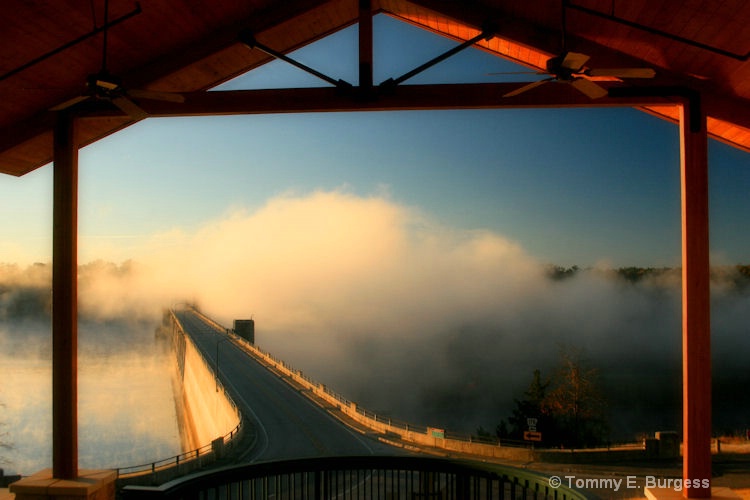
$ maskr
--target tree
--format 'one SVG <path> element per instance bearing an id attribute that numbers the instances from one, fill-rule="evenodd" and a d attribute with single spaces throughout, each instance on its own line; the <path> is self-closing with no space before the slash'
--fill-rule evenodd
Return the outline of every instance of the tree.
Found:
<path id="1" fill-rule="evenodd" d="M 559 366 L 552 379 L 550 389 L 544 396 L 542 407 L 552 415 L 560 432 L 560 444 L 569 447 L 593 446 L 603 442 L 607 433 L 605 414 L 606 403 L 604 396 L 599 387 L 599 375 L 597 369 L 589 366 L 581 350 L 568 347 L 561 349 Z"/>
<path id="2" fill-rule="evenodd" d="M 567 268 L 561 266 L 553 265 L 549 265 L 547 268 L 547 275 L 551 280 L 556 281 L 561 281 L 573 277 L 579 273 L 580 269 L 577 265 Z"/>
<path id="3" fill-rule="evenodd" d="M 553 417 L 545 406 L 546 390 L 551 382 L 542 380 L 541 370 L 537 369 L 533 373 L 533 377 L 529 387 L 525 390 L 523 399 L 514 399 L 516 407 L 508 420 L 511 427 L 506 437 L 518 440 L 523 439 L 525 431 L 529 430 L 528 419 L 536 419 L 536 430 L 542 434 L 544 444 L 553 439 L 557 432 Z M 498 433 L 502 430 L 501 426 L 505 425 L 504 420 L 499 426 Z"/>
<path id="4" fill-rule="evenodd" d="M 574 447 L 602 445 L 608 433 L 605 415 L 606 404 L 603 394 L 600 390 L 598 370 L 589 366 L 583 355 L 582 350 L 567 347 L 560 350 L 560 358 L 558 366 L 550 378 L 544 379 L 539 369 L 534 370 L 532 381 L 524 392 L 522 399 L 514 399 L 515 407 L 507 422 L 503 420 L 497 427 L 496 432 L 499 438 L 523 440 L 525 431 L 529 430 L 529 419 L 536 419 L 536 431 L 542 434 L 541 446 L 554 447 Z"/>

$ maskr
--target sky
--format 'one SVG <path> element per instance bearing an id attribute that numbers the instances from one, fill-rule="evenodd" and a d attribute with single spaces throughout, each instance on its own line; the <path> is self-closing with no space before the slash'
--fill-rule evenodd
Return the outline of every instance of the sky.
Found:
<path id="1" fill-rule="evenodd" d="M 162 306 L 195 299 L 206 313 L 228 326 L 232 319 L 255 316 L 259 344 L 371 409 L 392 407 L 396 417 L 453 428 L 452 424 L 494 426 L 524 389 L 534 368 L 552 368 L 560 345 L 585 346 L 621 396 L 642 395 L 642 406 L 624 405 L 634 416 L 620 427 L 651 432 L 679 426 L 679 396 L 681 305 L 678 278 L 668 275 L 630 287 L 602 272 L 581 273 L 577 278 L 554 283 L 542 271 L 545 264 L 586 267 L 679 266 L 680 258 L 679 137 L 676 125 L 630 109 L 389 112 L 147 119 L 80 151 L 79 262 L 83 265 L 79 274 L 81 318 L 100 326 L 115 318 L 159 318 Z M 52 168 L 48 165 L 20 178 L 0 175 L 0 263 L 28 264 L 51 261 Z M 745 229 L 750 211 L 750 154 L 710 141 L 711 253 L 715 264 L 750 263 L 750 235 Z M 731 390 L 746 379 L 748 295 L 720 286 L 713 291 L 712 317 L 716 379 Z M 456 44 L 381 15 L 374 18 L 375 82 L 397 77 Z M 472 48 L 405 83 L 524 81 L 528 75 L 489 75 L 519 68 Z M 295 52 L 292 56 L 332 77 L 357 82 L 356 25 Z M 321 82 L 283 63 L 275 61 L 217 89 L 319 86 Z M 23 285 L 48 296 L 49 266 L 0 267 L 0 279 L 19 289 L 0 295 L 0 314 L 29 299 Z M 0 344 L 14 338 L 27 347 L 29 335 L 15 323 L 0 324 Z M 730 390 L 725 414 L 742 420 L 750 403 Z M 671 397 L 678 403 L 660 413 L 653 406 Z M 470 421 L 454 416 L 464 406 L 473 412 Z M 46 325 L 36 333 L 41 342 L 50 342 Z M 118 331 L 113 336 L 130 346 L 132 338 Z M 666 376 L 654 375 L 655 365 L 664 368 Z"/>
<path id="2" fill-rule="evenodd" d="M 447 231 L 487 231 L 511 240 L 536 261 L 567 266 L 677 266 L 680 261 L 679 143 L 677 126 L 632 109 L 581 109 L 573 110 L 489 110 L 304 114 L 194 118 L 148 119 L 80 151 L 79 262 L 101 259 L 116 262 L 148 256 L 156 243 L 178 248 L 190 235 L 239 212 L 253 214 L 279 199 L 312 197 L 315 193 L 338 193 L 363 199 L 378 198 L 408 209 L 422 219 Z M 712 140 L 709 147 L 711 203 L 711 248 L 714 264 L 750 263 L 750 234 L 743 230 L 750 211 L 750 155 Z M 27 264 L 51 260 L 51 214 L 52 168 L 48 165 L 20 178 L 0 176 L 0 205 L 3 211 L 0 262 Z M 453 46 L 454 42 L 379 14 L 374 21 L 374 82 L 401 75 Z M 406 84 L 527 80 L 529 75 L 496 75 L 491 73 L 519 70 L 515 65 L 471 48 L 409 80 Z M 296 52 L 292 56 L 326 74 L 352 82 L 357 82 L 357 26 L 353 26 Z M 216 89 L 322 86 L 326 84 L 282 62 L 272 62 Z"/>

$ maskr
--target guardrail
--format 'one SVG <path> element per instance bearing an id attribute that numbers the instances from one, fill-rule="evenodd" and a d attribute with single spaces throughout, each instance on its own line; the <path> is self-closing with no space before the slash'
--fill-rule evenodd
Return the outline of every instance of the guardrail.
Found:
<path id="1" fill-rule="evenodd" d="M 156 487 L 126 487 L 122 492 L 124 500 L 239 500 L 247 498 L 258 499 L 329 499 L 333 498 L 398 499 L 541 499 L 582 500 L 590 498 L 585 493 L 563 486 L 554 489 L 546 476 L 511 467 L 473 462 L 409 456 L 369 456 L 365 457 L 326 457 L 236 466 L 197 474 Z"/>
<path id="2" fill-rule="evenodd" d="M 500 440 L 491 436 L 478 436 L 433 428 L 396 419 L 364 408 L 291 366 L 284 361 L 234 333 L 198 310 L 193 311 L 219 332 L 226 332 L 227 336 L 233 339 L 235 345 L 243 349 L 249 354 L 274 370 L 283 378 L 305 389 L 305 393 L 315 395 L 318 401 L 322 400 L 329 405 L 360 424 L 382 434 L 388 443 L 399 444 L 391 438 L 397 435 L 406 445 L 419 445 L 440 448 L 444 450 L 496 458 L 529 461 L 539 457 L 540 450 L 535 450 L 529 441 Z M 566 450 L 565 455 L 572 457 L 573 450 Z M 578 453 L 574 458 L 579 459 L 582 455 Z M 556 457 L 562 454 L 552 451 Z"/>
<path id="3" fill-rule="evenodd" d="M 195 449 L 166 458 L 142 464 L 117 468 L 118 482 L 122 484 L 132 484 L 146 482 L 153 484 L 170 480 L 180 475 L 184 475 L 199 469 L 220 458 L 225 454 L 227 449 L 231 449 L 233 444 L 244 430 L 244 424 L 241 412 L 237 412 L 241 415 L 238 424 L 228 433 L 215 439 L 211 442 Z M 173 310 L 169 310 L 173 327 L 179 329 L 183 335 L 188 335 Z M 226 391 L 220 381 L 216 379 L 218 390 L 219 386 L 231 404 L 233 408 L 237 409 L 236 403 Z M 223 331 L 224 329 L 214 321 L 202 315 L 215 327 Z M 206 362 L 207 369 L 211 370 L 210 365 Z"/>
<path id="4" fill-rule="evenodd" d="M 446 432 L 442 429 L 437 429 L 392 418 L 361 407 L 356 403 L 318 382 L 258 346 L 237 335 L 232 335 L 235 344 L 263 363 L 277 371 L 283 377 L 287 377 L 354 420 L 371 429 L 386 435 L 396 435 L 405 441 L 414 444 L 442 448 L 448 450 L 499 458 L 522 460 L 531 460 L 533 452 L 531 444 L 526 442 L 493 439 L 489 437 L 474 436 L 467 433 Z M 205 319 L 210 322 L 220 331 L 225 331 L 226 329 L 200 312 L 199 314 Z"/>
<path id="5" fill-rule="evenodd" d="M 196 449 L 167 458 L 144 464 L 117 468 L 118 478 L 125 478 L 131 476 L 154 473 L 170 467 L 183 466 L 192 461 L 200 461 L 201 458 L 205 458 L 216 451 L 218 439 L 221 439 L 224 445 L 229 445 L 240 433 L 243 423 L 242 421 L 230 432 L 211 443 Z"/>

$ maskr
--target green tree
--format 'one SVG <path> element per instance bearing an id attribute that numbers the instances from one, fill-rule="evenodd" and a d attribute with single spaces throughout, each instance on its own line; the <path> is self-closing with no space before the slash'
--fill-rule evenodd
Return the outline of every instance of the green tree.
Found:
<path id="1" fill-rule="evenodd" d="M 523 399 L 515 399 L 515 408 L 508 420 L 510 427 L 508 435 L 511 439 L 522 440 L 525 431 L 529 430 L 528 421 L 531 418 L 536 419 L 536 430 L 541 433 L 545 444 L 549 440 L 547 439 L 555 436 L 557 432 L 555 423 L 553 417 L 545 406 L 546 392 L 550 382 L 543 380 L 540 369 L 536 369 L 533 373 L 533 378 L 528 388 L 524 391 Z M 505 424 L 504 420 L 501 425 Z"/>
<path id="2" fill-rule="evenodd" d="M 549 447 L 576 447 L 602 445 L 608 434 L 606 418 L 606 402 L 600 387 L 598 369 L 590 367 L 581 350 L 563 346 L 560 351 L 560 359 L 552 377 L 545 379 L 539 369 L 534 370 L 532 380 L 520 399 L 514 399 L 515 407 L 507 421 L 503 420 L 496 428 L 497 437 L 518 440 L 524 439 L 524 432 L 529 430 L 529 419 L 536 419 L 536 431 L 541 433 L 542 439 L 541 445 Z"/>
<path id="3" fill-rule="evenodd" d="M 580 270 L 580 269 L 577 265 L 567 268 L 561 266 L 553 265 L 548 265 L 546 271 L 548 276 L 551 280 L 556 281 L 560 281 L 576 276 Z"/>

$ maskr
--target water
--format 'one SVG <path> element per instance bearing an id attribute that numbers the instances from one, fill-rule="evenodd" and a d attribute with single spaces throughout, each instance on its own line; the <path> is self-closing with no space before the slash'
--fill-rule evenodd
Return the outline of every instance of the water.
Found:
<path id="1" fill-rule="evenodd" d="M 181 446 L 171 382 L 171 355 L 167 347 L 154 338 L 154 324 L 121 321 L 84 324 L 79 329 L 79 467 L 84 468 L 117 468 L 147 463 L 181 453 Z M 43 323 L 16 325 L 0 322 L 0 441 L 0 465 L 6 472 L 28 475 L 51 466 L 51 364 L 49 327 Z"/>

